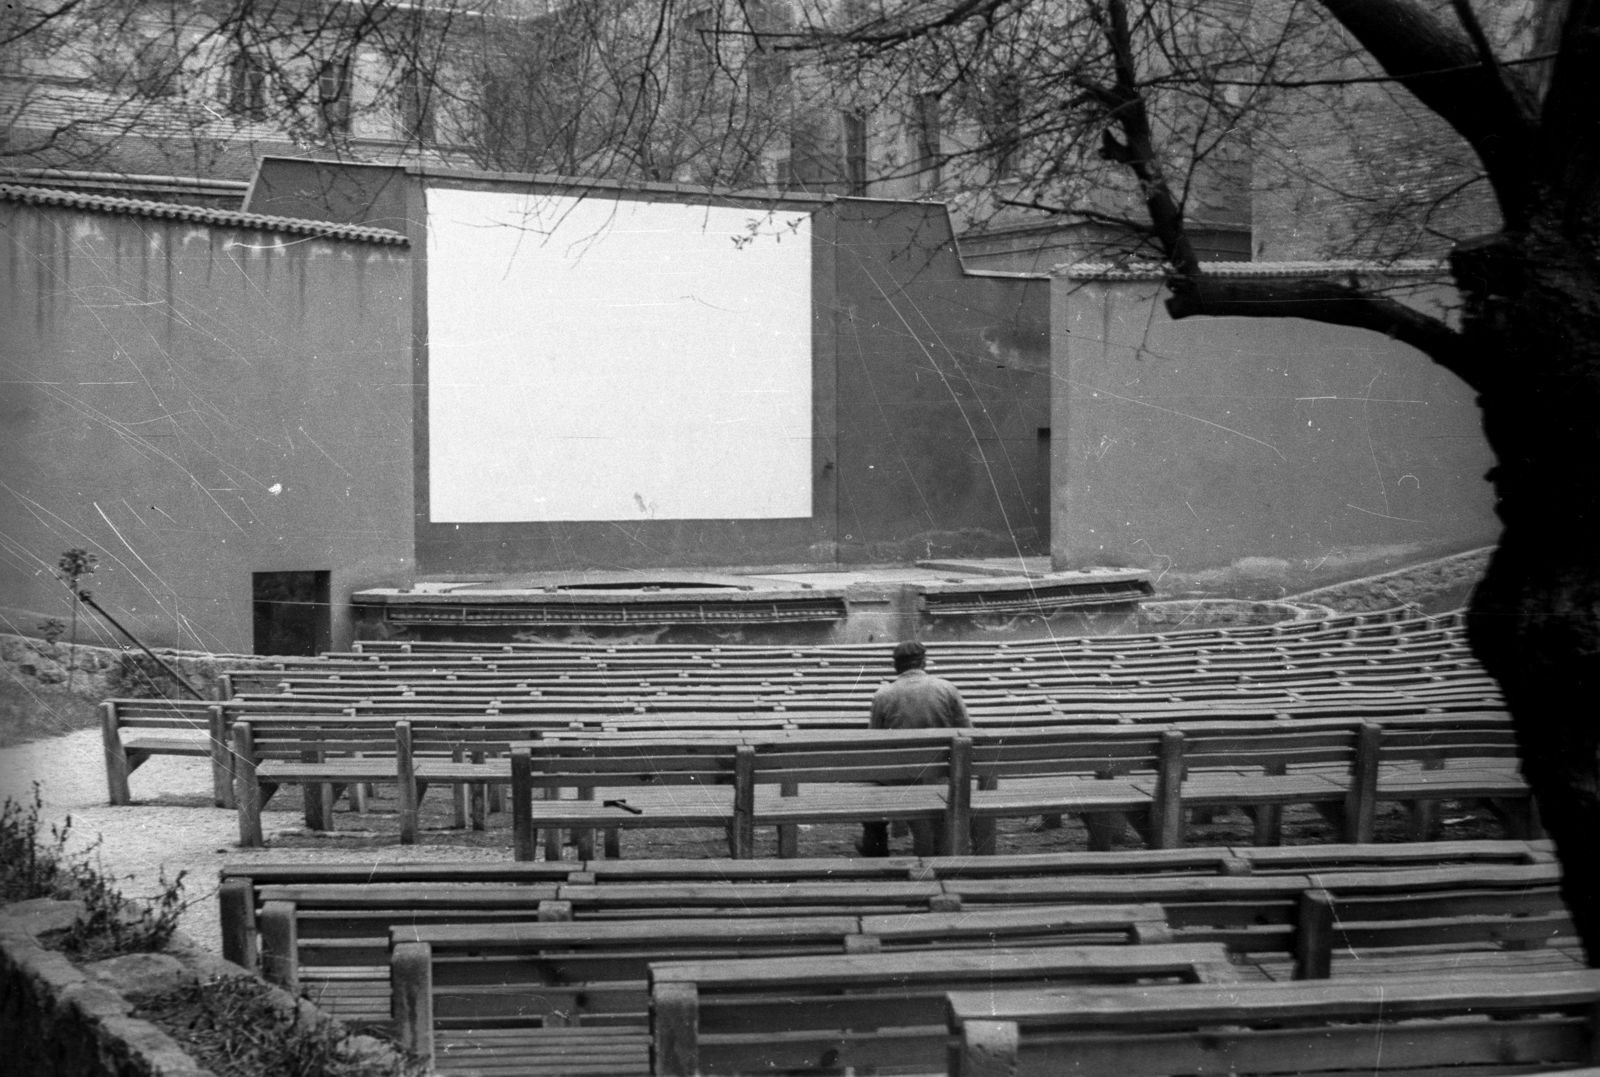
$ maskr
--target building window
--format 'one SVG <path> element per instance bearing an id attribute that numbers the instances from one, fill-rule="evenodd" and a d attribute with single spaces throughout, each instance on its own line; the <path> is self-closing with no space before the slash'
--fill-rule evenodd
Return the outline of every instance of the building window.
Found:
<path id="1" fill-rule="evenodd" d="M 862 196 L 867 193 L 867 125 L 865 116 L 847 111 L 842 118 L 844 141 L 845 175 L 848 195 Z"/>
<path id="2" fill-rule="evenodd" d="M 407 142 L 430 143 L 435 141 L 435 121 L 431 80 L 414 68 L 408 68 L 400 80 L 402 136 Z"/>
<path id="3" fill-rule="evenodd" d="M 940 99 L 938 93 L 924 92 L 917 95 L 914 100 L 913 131 L 913 148 L 915 167 L 924 189 L 938 187 L 941 181 L 942 153 L 940 122 Z"/>
<path id="4" fill-rule="evenodd" d="M 351 100 L 352 96 L 351 75 L 352 64 L 349 57 L 324 61 L 319 71 L 318 80 L 318 101 L 323 125 L 327 134 L 335 136 L 349 135 L 351 127 Z"/>
<path id="5" fill-rule="evenodd" d="M 1023 98 L 1021 80 L 1013 74 L 998 77 L 991 85 L 988 106 L 987 135 L 996 179 L 1014 178 L 1018 173 L 1022 143 Z"/>
<path id="6" fill-rule="evenodd" d="M 326 571 L 276 571 L 252 573 L 254 652 L 259 655 L 281 655 L 314 656 L 331 648 L 330 572 Z"/>
<path id="7" fill-rule="evenodd" d="M 233 115 L 256 121 L 264 119 L 266 112 L 266 70 L 261 61 L 248 51 L 239 50 L 229 63 L 228 108 Z"/>

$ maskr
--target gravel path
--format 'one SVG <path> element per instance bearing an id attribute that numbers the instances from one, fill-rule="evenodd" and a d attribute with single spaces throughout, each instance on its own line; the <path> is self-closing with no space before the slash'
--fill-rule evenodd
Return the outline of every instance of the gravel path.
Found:
<path id="1" fill-rule="evenodd" d="M 100 732 L 92 728 L 0 751 L 0 796 L 31 803 L 33 782 L 39 783 L 45 827 L 72 818 L 72 849 L 84 849 L 99 835 L 101 859 L 129 897 L 147 897 L 157 892 L 162 871 L 169 879 L 186 870 L 186 896 L 190 902 L 179 928 L 203 946 L 220 951 L 216 890 L 219 870 L 224 863 L 293 861 L 303 862 L 348 860 L 352 852 L 336 844 L 326 848 L 239 849 L 236 812 L 211 806 L 209 761 L 197 758 L 160 756 L 148 760 L 130 779 L 135 803 L 121 807 L 108 806 Z M 509 858 L 509 848 L 487 849 L 453 845 L 401 846 L 362 847 L 362 860 L 460 860 Z M 262 816 L 265 835 L 302 833 L 303 823 L 297 811 L 265 811 Z"/>

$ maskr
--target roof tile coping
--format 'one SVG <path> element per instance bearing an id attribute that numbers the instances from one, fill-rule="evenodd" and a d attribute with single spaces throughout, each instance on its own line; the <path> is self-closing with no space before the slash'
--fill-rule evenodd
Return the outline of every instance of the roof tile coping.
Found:
<path id="1" fill-rule="evenodd" d="M 1410 277 L 1434 276 L 1447 271 L 1447 264 L 1441 260 L 1410 259 L 1384 263 L 1380 262 L 1345 260 L 1270 262 L 1216 261 L 1201 263 L 1202 274 L 1222 278 L 1297 278 L 1357 274 Z M 1079 281 L 1161 281 L 1171 275 L 1171 267 L 1163 263 L 1149 262 L 1125 264 L 1082 262 L 1052 266 L 1051 275 Z"/>
<path id="2" fill-rule="evenodd" d="M 87 211 L 129 216 L 171 219 L 221 227 L 252 229 L 343 240 L 402 246 L 408 246 L 410 241 L 404 234 L 387 229 L 207 208 L 198 206 L 97 195 L 54 189 L 0 183 L 0 200 L 39 206 L 59 206 Z"/>

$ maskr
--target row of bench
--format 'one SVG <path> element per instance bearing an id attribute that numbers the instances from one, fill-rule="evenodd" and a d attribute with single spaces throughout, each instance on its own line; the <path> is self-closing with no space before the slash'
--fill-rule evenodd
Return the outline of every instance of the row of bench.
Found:
<path id="1" fill-rule="evenodd" d="M 1338 614 L 1323 618 L 1279 622 L 1267 625 L 1190 628 L 1110 636 L 1076 636 L 1026 640 L 994 641 L 955 640 L 940 642 L 940 648 L 954 654 L 1005 655 L 1099 653 L 1137 653 L 1147 651 L 1179 651 L 1197 648 L 1267 646 L 1304 640 L 1333 640 L 1384 637 L 1396 639 L 1465 628 L 1465 609 L 1425 616 L 1403 606 L 1384 610 Z M 495 643 L 410 640 L 356 640 L 351 652 L 331 655 L 336 658 L 389 658 L 449 656 L 625 653 L 671 657 L 709 653 L 733 659 L 802 653 L 851 657 L 883 651 L 880 644 L 834 644 L 799 647 L 778 645 L 621 644 L 578 642 L 521 641 Z"/>
<path id="2" fill-rule="evenodd" d="M 752 656 L 730 656 L 712 649 L 664 655 L 642 648 L 519 654 L 486 649 L 473 654 L 356 656 L 328 654 L 313 658 L 283 658 L 258 671 L 266 675 L 277 672 L 293 676 L 332 675 L 381 679 L 428 673 L 506 677 L 518 674 L 541 678 L 567 674 L 574 677 L 680 674 L 690 677 L 718 676 L 733 681 L 796 676 L 824 680 L 880 671 L 886 664 L 884 647 L 845 656 L 814 650 L 795 650 Z M 954 680 L 1027 674 L 1130 675 L 1214 670 L 1246 672 L 1263 668 L 1309 668 L 1423 665 L 1435 661 L 1452 661 L 1467 655 L 1464 632 L 1455 628 L 1400 637 L 1386 635 L 1356 639 L 1314 639 L 1259 645 L 1210 646 L 1127 652 L 1105 648 L 1086 650 L 1069 646 L 1020 654 L 991 645 L 987 651 L 951 651 L 942 643 L 934 648 L 940 671 Z"/>
<path id="3" fill-rule="evenodd" d="M 226 868 L 222 897 L 226 956 L 250 964 L 258 936 L 263 966 L 278 982 L 309 989 L 332 1010 L 360 1022 L 380 1023 L 392 1012 L 397 1034 L 445 1068 L 499 1066 L 540 1073 L 540 1060 L 574 1073 L 574 1054 L 611 1072 L 718 1073 L 883 1065 L 891 1072 L 937 1072 L 945 1052 L 945 993 L 965 987 L 1056 989 L 1073 982 L 1233 981 L 1259 974 L 1228 960 L 1291 953 L 1296 977 L 1326 977 L 1334 949 L 1359 952 L 1367 975 L 1387 947 L 1447 947 L 1441 968 L 1502 972 L 1522 962 L 1516 950 L 1570 935 L 1545 849 L 1513 843 L 1443 843 L 1426 847 L 1221 850 L 898 862 L 811 861 L 775 865 L 771 881 L 707 880 L 719 868 L 740 876 L 739 865 L 709 863 L 256 865 Z M 1430 856 L 1462 859 L 1459 866 L 1281 875 L 1283 867 L 1413 865 Z M 1114 863 L 1131 874 L 1087 875 L 1084 867 Z M 1559 967 L 1572 959 L 1555 953 L 1531 967 Z M 963 1037 L 967 1010 L 949 1026 Z"/>
<path id="4" fill-rule="evenodd" d="M 926 819 L 944 825 L 954 852 L 964 852 L 973 821 L 1066 814 L 1085 815 L 1095 846 L 1106 847 L 1127 816 L 1153 848 L 1182 845 L 1185 809 L 1245 806 L 1255 813 L 1258 841 L 1274 843 L 1283 804 L 1313 804 L 1337 824 L 1349 841 L 1369 841 L 1378 802 L 1415 804 L 1418 837 L 1432 828 L 1430 807 L 1444 800 L 1487 800 L 1499 808 L 1515 836 L 1529 836 L 1536 826 L 1527 789 L 1517 771 L 1513 733 L 1501 714 L 1448 714 L 1369 722 L 1333 719 L 918 732 L 898 731 L 610 734 L 534 729 L 512 722 L 461 723 L 289 717 L 236 722 L 234 731 L 241 841 L 261 844 L 260 810 L 279 785 L 305 785 L 308 826 L 329 830 L 337 788 L 392 782 L 399 790 L 402 842 L 415 841 L 420 800 L 430 784 L 455 787 L 460 818 L 469 808 L 480 827 L 490 786 L 511 784 L 516 856 L 531 860 L 538 831 L 576 830 L 590 846 L 595 829 L 613 832 L 606 844 L 615 855 L 617 829 L 702 827 L 727 828 L 732 857 L 752 856 L 755 827 L 778 826 L 780 855 L 794 856 L 799 824 Z M 546 857 L 560 858 L 560 838 L 546 840 Z"/>
<path id="5" fill-rule="evenodd" d="M 685 710 L 657 709 L 630 701 L 598 700 L 585 705 L 570 703 L 502 703 L 497 699 L 465 701 L 459 699 L 311 700 L 275 697 L 264 699 L 232 699 L 222 702 L 111 699 L 102 704 L 102 729 L 110 804 L 130 803 L 129 776 L 151 757 L 161 755 L 210 757 L 213 764 L 214 794 L 218 806 L 234 807 L 229 746 L 234 722 L 243 717 L 296 719 L 366 717 L 464 723 L 482 719 L 520 721 L 534 729 L 585 729 L 594 733 L 635 731 L 857 729 L 866 727 L 866 708 L 810 707 L 803 699 L 760 710 L 739 706 Z M 1165 699 L 1134 698 L 1074 703 L 1070 709 L 1057 705 L 975 704 L 969 709 L 975 726 L 989 729 L 1047 725 L 1090 724 L 1110 721 L 1163 723 L 1207 718 L 1249 720 L 1265 718 L 1379 717 L 1485 709 L 1484 694 L 1475 690 L 1459 694 L 1387 691 L 1357 694 L 1348 700 L 1324 699 L 1310 704 L 1274 693 L 1233 694 L 1205 701 L 1169 702 Z"/>

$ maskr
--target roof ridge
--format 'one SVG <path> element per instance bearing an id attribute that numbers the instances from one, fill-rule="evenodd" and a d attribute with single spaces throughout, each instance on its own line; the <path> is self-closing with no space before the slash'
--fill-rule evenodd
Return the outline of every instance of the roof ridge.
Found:
<path id="1" fill-rule="evenodd" d="M 127 198 L 0 182 L 0 200 L 33 205 L 61 206 L 113 214 L 179 220 L 225 227 L 247 228 L 336 239 L 406 246 L 410 241 L 405 234 L 383 228 L 216 209 L 208 207 Z"/>

